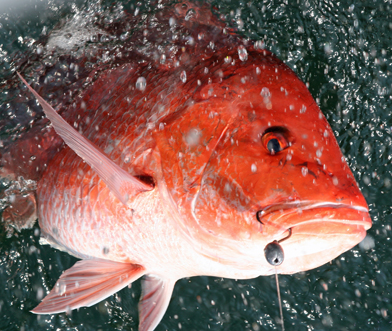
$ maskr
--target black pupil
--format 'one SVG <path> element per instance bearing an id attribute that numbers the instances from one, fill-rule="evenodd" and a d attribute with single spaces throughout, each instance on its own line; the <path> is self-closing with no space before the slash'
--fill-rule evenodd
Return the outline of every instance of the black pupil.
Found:
<path id="1" fill-rule="evenodd" d="M 280 151 L 281 151 L 281 147 L 279 142 L 278 139 L 274 138 L 272 139 L 270 139 L 267 144 L 267 147 L 270 153 L 276 153 Z"/>

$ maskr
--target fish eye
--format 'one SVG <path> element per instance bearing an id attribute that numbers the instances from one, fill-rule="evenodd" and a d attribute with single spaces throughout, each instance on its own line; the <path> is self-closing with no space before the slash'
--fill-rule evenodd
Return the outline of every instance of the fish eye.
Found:
<path id="1" fill-rule="evenodd" d="M 262 142 L 267 151 L 272 155 L 274 155 L 289 147 L 291 145 L 290 144 L 287 138 L 288 136 L 288 130 L 284 128 L 280 127 L 274 127 L 267 129 L 264 133 L 261 139 Z"/>
<path id="2" fill-rule="evenodd" d="M 267 143 L 267 148 L 271 154 L 274 154 L 282 150 L 282 148 L 280 144 L 278 139 L 276 138 L 271 138 Z"/>

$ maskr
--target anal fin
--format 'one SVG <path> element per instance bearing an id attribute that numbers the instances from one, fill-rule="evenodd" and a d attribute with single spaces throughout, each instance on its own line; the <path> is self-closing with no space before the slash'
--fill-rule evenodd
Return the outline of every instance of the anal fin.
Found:
<path id="1" fill-rule="evenodd" d="M 169 304 L 175 283 L 175 281 L 161 278 L 157 276 L 149 275 L 142 280 L 142 293 L 141 300 L 139 304 L 139 331 L 152 331 L 158 325 L 165 313 Z"/>
<path id="2" fill-rule="evenodd" d="M 110 296 L 139 278 L 145 273 L 144 267 L 135 264 L 127 263 L 122 263 L 105 260 L 82 260 L 77 262 L 74 266 L 64 272 L 56 283 L 54 287 L 38 306 L 32 310 L 33 313 L 40 314 L 50 314 L 68 311 L 81 307 L 91 306 Z"/>

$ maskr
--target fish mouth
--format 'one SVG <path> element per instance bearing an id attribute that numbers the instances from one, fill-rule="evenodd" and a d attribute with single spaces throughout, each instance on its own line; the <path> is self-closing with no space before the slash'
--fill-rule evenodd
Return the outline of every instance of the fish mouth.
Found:
<path id="1" fill-rule="evenodd" d="M 269 205 L 258 211 L 258 219 L 262 224 L 286 229 L 310 223 L 318 223 L 322 222 L 337 223 L 352 225 L 358 225 L 363 226 L 366 230 L 370 229 L 372 223 L 369 215 L 369 211 L 367 207 L 337 203 L 327 202 L 317 202 L 307 201 L 305 202 L 292 202 Z"/>
<path id="2" fill-rule="evenodd" d="M 258 212 L 258 219 L 264 226 L 263 232 L 274 241 L 278 241 L 281 245 L 284 252 L 284 261 L 277 269 L 279 273 L 289 274 L 318 267 L 330 261 L 359 243 L 366 235 L 366 231 L 371 227 L 372 223 L 367 207 L 347 204 L 326 202 L 293 202 L 271 205 Z M 271 268 L 271 272 L 275 272 L 275 268 Z"/>

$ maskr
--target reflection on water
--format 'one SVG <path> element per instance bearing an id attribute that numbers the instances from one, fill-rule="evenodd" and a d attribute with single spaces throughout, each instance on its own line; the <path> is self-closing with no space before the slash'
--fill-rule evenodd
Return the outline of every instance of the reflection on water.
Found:
<path id="1" fill-rule="evenodd" d="M 350 2 L 325 2 L 318 4 L 308 1 L 288 5 L 278 1 L 247 1 L 213 1 L 215 12 L 242 33 L 275 53 L 299 74 L 326 115 L 353 172 L 369 204 L 374 224 L 365 242 L 326 265 L 311 271 L 291 276 L 280 276 L 286 330 L 391 330 L 392 305 L 391 300 L 391 201 L 392 159 L 391 143 L 392 115 L 391 106 L 392 7 L 382 1 L 358 5 Z M 37 316 L 29 312 L 53 285 L 63 271 L 71 266 L 77 260 L 67 254 L 39 244 L 39 227 L 8 236 L 3 225 L 0 229 L 0 304 L 0 330 L 36 330 L 49 329 L 90 330 L 107 329 L 136 330 L 138 321 L 136 308 L 140 292 L 140 283 L 136 283 L 97 305 L 67 314 Z M 277 319 L 279 315 L 274 278 L 270 276 L 244 281 L 198 277 L 179 281 L 175 288 L 170 306 L 158 330 L 280 330 Z M 86 1 L 69 2 L 45 0 L 14 6 L 0 14 L 0 101 L 0 139 L 2 145 L 28 128 L 29 122 L 24 115 L 29 110 L 35 119 L 43 115 L 34 104 L 11 110 L 8 104 L 14 96 L 7 82 L 17 61 L 23 57 L 21 52 L 30 52 L 35 40 L 43 38 L 63 19 L 76 21 L 81 18 L 92 21 L 95 16 L 114 18 L 121 3 Z M 138 15 L 148 14 L 150 6 L 124 1 L 124 7 Z M 34 63 L 36 71 L 50 63 Z M 6 182 L 2 182 L 2 192 L 8 187 Z M 92 31 L 86 31 L 79 38 L 83 38 Z"/>

